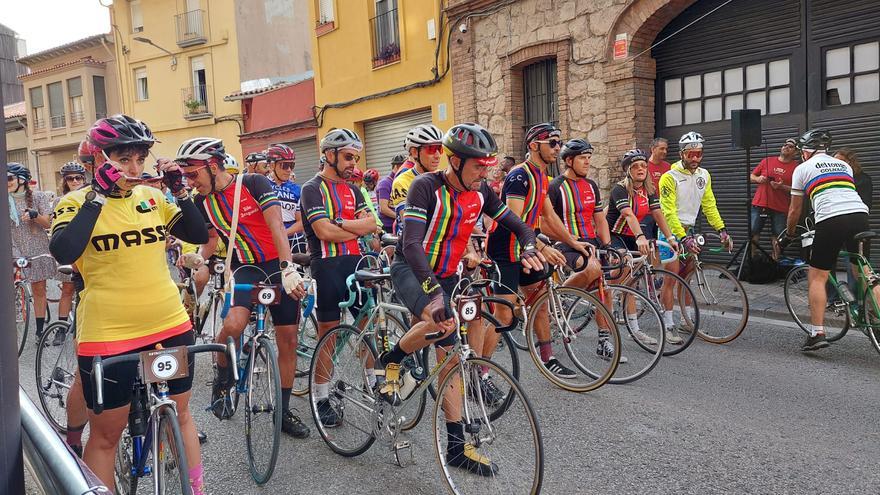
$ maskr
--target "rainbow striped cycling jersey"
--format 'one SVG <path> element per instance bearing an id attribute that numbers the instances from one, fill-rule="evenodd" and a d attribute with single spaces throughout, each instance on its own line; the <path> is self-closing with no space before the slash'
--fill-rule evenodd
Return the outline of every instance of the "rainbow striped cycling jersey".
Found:
<path id="1" fill-rule="evenodd" d="M 579 239 L 592 239 L 596 237 L 595 227 L 593 219 L 594 214 L 601 211 L 601 199 L 598 185 L 594 181 L 584 178 L 570 179 L 564 176 L 559 176 L 549 183 L 548 196 L 555 211 L 574 238 Z"/>
<path id="2" fill-rule="evenodd" d="M 816 223 L 837 216 L 853 213 L 868 213 L 868 206 L 864 204 L 856 191 L 852 169 L 846 162 L 831 157 L 824 153 L 820 152 L 796 167 L 793 173 L 791 195 L 802 196 L 806 193 L 812 203 Z"/>
<path id="3" fill-rule="evenodd" d="M 361 255 L 357 239 L 340 242 L 324 241 L 317 236 L 314 229 L 314 224 L 322 219 L 326 219 L 332 222 L 337 219 L 354 220 L 358 214 L 368 209 L 363 196 L 358 188 L 343 181 L 338 182 L 330 181 L 319 174 L 303 185 L 300 205 L 304 222 L 303 226 L 308 244 L 311 260 L 344 255 Z"/>
<path id="4" fill-rule="evenodd" d="M 518 199 L 524 201 L 523 210 L 520 218 L 530 229 L 539 230 L 539 221 L 549 187 L 548 177 L 538 166 L 530 162 L 526 162 L 511 170 L 505 179 L 502 189 L 501 200 L 506 203 L 507 199 Z M 490 257 L 497 261 L 519 262 L 521 251 L 520 246 L 512 232 L 502 225 L 496 223 L 496 228 L 490 233 L 487 244 L 487 252 Z"/>

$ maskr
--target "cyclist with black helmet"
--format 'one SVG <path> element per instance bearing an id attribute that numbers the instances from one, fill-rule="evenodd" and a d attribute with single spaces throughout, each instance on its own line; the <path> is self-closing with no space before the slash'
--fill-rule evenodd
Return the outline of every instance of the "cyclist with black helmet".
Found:
<path id="1" fill-rule="evenodd" d="M 279 304 L 269 307 L 275 331 L 282 393 L 282 431 L 296 438 L 306 438 L 310 430 L 290 408 L 290 398 L 296 370 L 298 325 L 301 315 L 299 301 L 305 295 L 300 274 L 292 263 L 290 247 L 282 219 L 281 207 L 270 182 L 266 177 L 258 174 L 246 174 L 241 178 L 237 226 L 233 239 L 231 226 L 235 212 L 235 198 L 238 187 L 238 177 L 227 172 L 224 168 L 227 158 L 222 141 L 216 138 L 202 137 L 188 140 L 181 144 L 175 160 L 180 164 L 188 181 L 198 193 L 194 199 L 204 219 L 209 225 L 207 242 L 201 247 L 202 258 L 207 259 L 213 254 L 221 237 L 228 249 L 234 250 L 232 268 L 236 283 L 253 284 L 264 282 L 268 274 L 271 283 L 281 284 L 284 290 Z M 250 292 L 235 292 L 231 307 L 214 341 L 221 343 L 231 336 L 238 341 L 249 320 L 253 305 Z M 217 355 L 216 360 L 217 371 L 212 388 L 212 412 L 220 419 L 227 419 L 229 410 L 226 406 L 231 399 L 229 391 L 233 386 L 226 357 Z"/>
<path id="2" fill-rule="evenodd" d="M 828 346 L 824 330 L 824 313 L 827 302 L 826 283 L 830 272 L 834 267 L 841 248 L 845 246 L 847 251 L 858 252 L 858 243 L 852 238 L 858 233 L 870 230 L 868 218 L 868 208 L 856 191 L 852 168 L 846 162 L 829 156 L 827 152 L 832 142 L 831 134 L 826 130 L 810 130 L 798 139 L 797 144 L 804 161 L 794 169 L 792 180 L 791 201 L 788 212 L 786 233 L 790 239 L 796 235 L 796 226 L 801 216 L 804 196 L 808 195 L 814 211 L 815 232 L 809 264 L 808 277 L 808 294 L 811 317 L 811 330 L 802 347 L 802 351 L 817 350 Z"/>
<path id="3" fill-rule="evenodd" d="M 489 167 L 497 165 L 497 146 L 490 132 L 477 124 L 465 123 L 452 126 L 443 138 L 443 148 L 449 160 L 446 170 L 421 174 L 412 182 L 402 216 L 403 230 L 390 271 L 396 293 L 418 321 L 395 345 L 391 351 L 380 355 L 379 364 L 385 367 L 385 380 L 380 390 L 383 399 L 393 404 L 399 403 L 401 363 L 406 356 L 432 344 L 436 347 L 438 363 L 452 350 L 456 337 L 454 321 L 448 312 L 449 300 L 458 281 L 456 272 L 465 252 L 477 218 L 485 213 L 516 234 L 516 242 L 522 244 L 521 265 L 530 270 L 542 270 L 544 258 L 536 251 L 534 232 L 506 207 L 485 182 Z M 446 416 L 446 426 L 448 438 L 446 459 L 449 464 L 485 476 L 497 474 L 497 468 L 488 458 L 477 451 L 479 446 L 465 444 L 461 417 Z M 455 386 L 443 399 L 445 411 L 460 411 L 461 389 Z M 471 324 L 469 330 L 480 326 Z"/>
<path id="4" fill-rule="evenodd" d="M 77 348 L 79 375 L 87 408 L 94 410 L 94 394 L 90 375 L 95 355 L 105 357 L 153 349 L 159 344 L 166 348 L 194 344 L 190 321 L 181 302 L 178 289 L 166 268 L 164 240 L 169 234 L 192 243 L 205 243 L 208 237 L 204 221 L 184 189 L 182 175 L 177 165 L 166 159 L 159 159 L 157 168 L 178 200 L 176 205 L 168 202 L 159 190 L 138 185 L 149 149 L 156 140 L 145 124 L 124 114 L 98 120 L 88 132 L 89 142 L 100 150 L 101 165 L 96 168 L 90 187 L 70 192 L 61 199 L 55 211 L 50 248 L 52 254 L 61 263 L 75 263 L 85 282 L 77 310 Z M 121 434 L 127 423 L 133 383 L 137 373 L 137 363 L 107 368 L 104 372 L 103 396 L 105 409 L 99 416 L 89 412 L 90 435 L 83 456 L 84 461 L 107 486 L 113 486 L 115 454 Z M 193 494 L 204 493 L 199 443 L 189 405 L 194 363 L 190 363 L 189 377 L 168 382 L 170 395 L 175 400 L 188 461 L 189 476 Z M 119 289 L 134 288 L 136 294 L 130 297 Z"/>
<path id="5" fill-rule="evenodd" d="M 390 203 L 391 191 L 394 178 L 404 162 L 407 160 L 407 155 L 403 153 L 399 153 L 392 158 L 391 163 L 391 170 L 389 175 L 379 180 L 376 189 L 377 206 L 379 209 L 379 215 L 385 231 L 391 233 L 396 219 L 396 214 Z"/>
<path id="6" fill-rule="evenodd" d="M 245 161 L 247 172 L 266 176 L 270 173 L 270 168 L 266 151 L 259 152 L 250 153 L 246 156 Z"/>
<path id="7" fill-rule="evenodd" d="M 60 169 L 62 181 L 62 196 L 68 194 L 69 192 L 78 190 L 86 186 L 86 170 L 83 165 L 75 161 L 65 163 Z M 58 273 L 55 278 L 61 282 L 61 293 L 58 305 L 58 318 L 63 321 L 67 321 L 72 307 L 73 297 L 76 291 L 75 285 L 73 281 L 73 275 L 65 275 Z M 64 332 L 56 332 L 55 339 L 52 345 L 61 345 L 64 341 Z M 61 196 L 54 202 L 53 209 L 60 202 Z"/>
<path id="8" fill-rule="evenodd" d="M 549 183 L 546 171 L 550 164 L 556 162 L 562 144 L 561 131 L 551 123 L 542 123 L 531 127 L 526 134 L 525 141 L 529 149 L 529 157 L 527 161 L 513 168 L 504 180 L 501 198 L 512 212 L 530 228 L 540 230 L 551 238 L 559 240 L 585 257 L 590 256 L 585 243 L 579 242 L 567 229 L 555 212 L 548 196 Z M 496 286 L 496 293 L 516 304 L 516 291 L 521 288 L 527 299 L 537 291 L 544 276 L 543 270 L 524 270 L 520 262 L 522 248 L 516 241 L 512 232 L 503 225 L 497 225 L 494 231 L 490 233 L 487 242 L 487 254 L 497 264 L 501 277 L 501 284 Z M 576 372 L 564 366 L 554 357 L 551 345 L 549 316 L 545 304 L 540 311 L 534 315 L 536 334 L 543 363 L 547 370 L 561 377 L 568 378 L 576 376 Z M 495 331 L 487 333 L 481 343 L 479 334 L 470 344 L 483 357 L 490 358 L 498 344 L 501 335 Z M 566 265 L 566 257 L 553 247 L 537 240 L 537 248 L 548 261 L 555 265 Z M 503 305 L 495 305 L 495 316 L 502 324 L 509 324 L 513 316 L 509 308 Z M 492 392 L 498 389 L 488 380 L 485 387 Z"/>
<path id="9" fill-rule="evenodd" d="M 409 156 L 408 162 L 412 165 L 408 168 L 408 163 L 404 163 L 393 182 L 390 200 L 390 205 L 395 211 L 398 224 L 397 229 L 401 229 L 400 216 L 405 205 L 405 201 L 409 187 L 415 177 L 421 174 L 435 171 L 439 168 L 442 149 L 442 131 L 432 124 L 423 124 L 413 128 L 407 133 L 404 144 L 404 148 Z"/>
<path id="10" fill-rule="evenodd" d="M 304 253 L 306 250 L 300 213 L 298 209 L 301 193 L 301 186 L 292 181 L 292 177 L 296 163 L 296 158 L 294 150 L 285 144 L 273 144 L 266 151 L 266 156 L 271 171 L 268 177 L 271 179 L 282 210 L 282 218 L 293 252 Z"/>
<path id="11" fill-rule="evenodd" d="M 358 134 L 351 130 L 342 128 L 329 131 L 321 140 L 320 146 L 325 162 L 321 172 L 303 185 L 300 207 L 303 215 L 303 225 L 310 255 L 310 267 L 316 290 L 314 313 L 318 323 L 319 338 L 338 324 L 341 318 L 339 303 L 348 299 L 349 290 L 345 282 L 347 277 L 354 273 L 361 256 L 358 238 L 378 231 L 375 219 L 369 210 L 359 189 L 347 182 L 360 159 L 363 144 Z M 342 420 L 342 411 L 334 409 L 329 400 L 329 383 L 316 383 L 312 392 L 318 400 L 317 409 L 322 424 L 328 427 L 339 426 Z M 317 356 L 318 365 L 327 370 L 331 368 L 330 356 Z M 328 372 L 318 374 L 324 377 L 329 376 Z"/>

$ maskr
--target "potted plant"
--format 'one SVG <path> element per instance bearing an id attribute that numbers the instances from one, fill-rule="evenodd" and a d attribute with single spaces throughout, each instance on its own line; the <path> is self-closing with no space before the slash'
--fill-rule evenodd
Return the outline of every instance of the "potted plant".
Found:
<path id="1" fill-rule="evenodd" d="M 205 103 L 197 99 L 189 98 L 184 103 L 188 110 L 190 115 L 196 115 L 194 114 L 205 113 L 202 109 Z"/>
<path id="2" fill-rule="evenodd" d="M 398 44 L 393 42 L 384 46 L 373 60 L 374 62 L 374 66 L 380 66 L 399 60 L 400 56 L 400 48 Z"/>

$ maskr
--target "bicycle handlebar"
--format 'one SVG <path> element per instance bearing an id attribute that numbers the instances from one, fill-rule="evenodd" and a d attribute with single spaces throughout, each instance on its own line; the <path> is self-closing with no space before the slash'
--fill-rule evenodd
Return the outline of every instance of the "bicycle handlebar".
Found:
<path id="1" fill-rule="evenodd" d="M 349 290 L 349 294 L 347 300 L 339 302 L 338 305 L 341 309 L 347 309 L 351 307 L 355 304 L 359 290 L 359 285 L 356 281 L 353 273 L 346 278 L 346 286 Z"/>
<path id="2" fill-rule="evenodd" d="M 237 283 L 233 284 L 232 291 L 224 293 L 224 305 L 221 314 L 221 318 L 225 319 L 232 305 L 233 294 L 236 292 L 249 292 L 260 286 L 260 284 L 241 284 Z M 277 286 L 280 284 L 264 284 L 271 286 Z"/>

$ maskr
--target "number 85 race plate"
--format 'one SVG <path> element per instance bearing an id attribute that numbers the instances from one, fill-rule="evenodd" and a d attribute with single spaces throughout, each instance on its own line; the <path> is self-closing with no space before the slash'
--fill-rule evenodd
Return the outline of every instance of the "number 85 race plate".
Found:
<path id="1" fill-rule="evenodd" d="M 145 351 L 140 353 L 141 368 L 143 372 L 145 383 L 155 383 L 188 377 L 188 354 L 186 346 L 170 348 Z"/>

